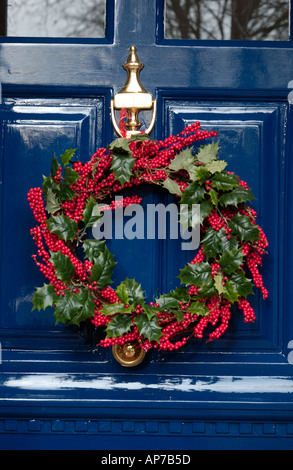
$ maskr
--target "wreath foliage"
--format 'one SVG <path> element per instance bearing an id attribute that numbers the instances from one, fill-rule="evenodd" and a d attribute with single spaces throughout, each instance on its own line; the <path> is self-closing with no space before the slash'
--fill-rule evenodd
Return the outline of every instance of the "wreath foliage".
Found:
<path id="1" fill-rule="evenodd" d="M 231 171 L 225 171 L 228 163 L 218 159 L 219 141 L 202 145 L 203 140 L 217 137 L 217 133 L 201 129 L 200 122 L 187 126 L 178 136 L 171 136 L 163 141 L 155 141 L 143 133 L 130 139 L 118 138 L 107 147 L 99 149 L 88 162 L 82 163 L 75 158 L 75 150 L 67 150 L 59 159 L 54 156 L 51 166 L 51 174 L 43 180 L 42 187 L 31 188 L 28 193 L 28 200 L 37 224 L 30 230 L 38 252 L 32 255 L 38 268 L 48 281 L 41 287 L 37 288 L 33 297 L 33 311 L 53 307 L 56 323 L 79 325 L 88 320 L 97 328 L 102 327 L 106 334 L 98 346 L 105 347 L 136 340 L 145 351 L 154 348 L 171 351 L 181 348 L 192 337 L 203 338 L 206 328 L 212 326 L 206 337 L 208 342 L 218 338 L 226 331 L 231 317 L 231 308 L 234 303 L 243 311 L 245 322 L 255 322 L 255 314 L 247 298 L 252 293 L 254 287 L 259 288 L 264 298 L 268 296 L 259 268 L 268 243 L 266 236 L 256 221 L 257 213 L 247 204 L 255 199 L 248 185 Z M 103 212 L 98 206 L 104 201 L 111 201 L 110 206 L 114 211 L 116 206 L 114 195 L 122 194 L 124 188 L 136 187 L 142 184 L 155 184 L 175 195 L 179 205 L 184 204 L 189 208 L 182 222 L 188 228 L 192 222 L 192 205 L 200 204 L 201 245 L 194 258 L 179 273 L 182 286 L 147 303 L 142 286 L 133 279 L 127 279 L 114 289 L 110 287 L 116 263 L 105 242 L 90 238 L 91 229 L 98 224 Z M 123 206 L 142 202 L 138 196 L 123 197 Z"/>

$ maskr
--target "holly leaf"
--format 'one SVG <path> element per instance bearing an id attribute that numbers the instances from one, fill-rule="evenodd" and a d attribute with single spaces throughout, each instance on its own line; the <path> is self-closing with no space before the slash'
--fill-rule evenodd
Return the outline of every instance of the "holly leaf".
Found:
<path id="1" fill-rule="evenodd" d="M 200 316 L 204 316 L 209 312 L 208 308 L 204 306 L 201 302 L 194 302 L 190 304 L 190 305 L 187 309 L 188 312 Z"/>
<path id="2" fill-rule="evenodd" d="M 243 256 L 244 256 L 241 250 L 242 249 L 234 249 L 234 250 L 227 252 L 220 257 L 219 263 L 223 271 L 228 274 L 232 274 L 236 272 L 239 268 L 242 263 L 243 265 Z"/>
<path id="3" fill-rule="evenodd" d="M 210 173 L 214 174 L 218 172 L 220 173 L 223 171 L 224 171 L 228 164 L 225 161 L 221 160 L 216 160 L 218 161 L 213 161 L 207 164 L 205 167 Z"/>
<path id="4" fill-rule="evenodd" d="M 182 192 L 178 184 L 170 178 L 168 178 L 163 182 L 162 186 L 172 194 L 175 194 L 179 196 L 182 196 Z"/>
<path id="5" fill-rule="evenodd" d="M 236 188 L 231 192 L 225 194 L 220 197 L 219 202 L 220 204 L 225 206 L 226 207 L 230 205 L 237 206 L 238 204 L 243 203 L 247 201 L 251 201 L 255 198 L 251 190 L 248 190 L 240 186 Z"/>
<path id="6" fill-rule="evenodd" d="M 190 209 L 190 207 L 186 204 L 180 204 L 179 222 L 182 228 L 182 230 L 181 228 L 183 235 L 190 226 L 194 229 L 201 223 L 201 217 L 200 206 L 196 204 L 197 205 L 193 204 Z"/>
<path id="7" fill-rule="evenodd" d="M 181 198 L 180 203 L 183 204 L 187 204 L 190 206 L 194 204 L 198 204 L 204 197 L 206 193 L 205 189 L 201 186 L 196 181 L 192 183 L 185 189 L 185 190 Z"/>
<path id="8" fill-rule="evenodd" d="M 52 177 L 56 176 L 57 171 L 58 171 L 60 166 L 58 161 L 57 158 L 53 158 L 51 162 L 51 173 Z"/>
<path id="9" fill-rule="evenodd" d="M 99 209 L 99 205 L 93 200 L 92 195 L 89 199 L 83 212 L 83 217 L 82 219 L 84 223 L 86 228 L 91 227 L 95 227 L 98 223 L 99 219 L 101 218 L 101 214 Z"/>
<path id="10" fill-rule="evenodd" d="M 229 175 L 226 173 L 217 173 L 211 178 L 214 187 L 219 190 L 226 191 L 231 191 L 239 184 L 238 180 L 235 175 Z"/>
<path id="11" fill-rule="evenodd" d="M 61 204 L 60 202 L 51 188 L 49 188 L 47 192 L 46 199 L 47 202 L 46 207 L 46 211 L 51 214 L 53 214 L 61 209 Z"/>
<path id="12" fill-rule="evenodd" d="M 62 182 L 59 186 L 59 198 L 64 201 L 68 201 L 73 199 L 75 197 L 76 193 L 64 182 Z"/>
<path id="13" fill-rule="evenodd" d="M 175 300 L 176 302 L 177 303 L 173 302 L 174 307 L 178 307 L 179 303 L 179 301 L 185 302 L 189 301 L 190 297 L 188 292 L 186 288 L 181 286 L 170 292 L 166 294 L 161 295 L 160 298 L 156 299 L 156 303 L 159 303 L 160 307 L 161 307 L 167 304 L 169 301 L 171 305 L 172 300 Z M 165 302 L 164 298 L 165 300 L 166 298 L 166 304 Z"/>
<path id="14" fill-rule="evenodd" d="M 184 269 L 180 270 L 180 275 L 178 276 L 182 284 L 190 285 L 194 285 L 196 287 L 200 287 L 211 279 L 211 267 L 209 263 L 201 263 L 197 264 L 188 264 Z"/>
<path id="15" fill-rule="evenodd" d="M 65 183 L 69 185 L 74 184 L 80 177 L 78 173 L 73 169 L 71 167 L 67 167 L 64 169 L 65 179 Z"/>
<path id="16" fill-rule="evenodd" d="M 164 295 L 157 299 L 156 298 L 156 303 L 158 303 L 159 304 L 161 309 L 165 309 L 178 308 L 179 306 L 179 300 L 174 298 L 174 297 L 166 295 Z"/>
<path id="17" fill-rule="evenodd" d="M 206 235 L 202 241 L 202 244 L 204 248 L 204 252 L 209 260 L 209 258 L 214 258 L 218 255 L 221 248 L 221 240 L 219 232 L 210 227 L 207 232 Z"/>
<path id="18" fill-rule="evenodd" d="M 141 314 L 134 319 L 135 323 L 141 335 L 142 335 L 150 341 L 154 341 L 159 342 L 162 332 L 161 333 L 161 328 L 158 324 L 158 318 L 155 316 L 153 317 L 149 320 L 146 314 Z"/>
<path id="19" fill-rule="evenodd" d="M 252 223 L 249 217 L 238 213 L 231 220 L 228 227 L 232 229 L 232 233 L 239 237 L 241 241 L 247 241 L 254 242 L 260 238 L 260 232 L 258 227 Z"/>
<path id="20" fill-rule="evenodd" d="M 56 294 L 54 287 L 50 284 L 44 284 L 43 287 L 37 288 L 35 292 L 34 296 L 32 300 L 33 306 L 32 311 L 36 309 L 39 311 L 42 309 L 44 310 L 48 307 L 52 307 L 55 303 L 57 301 L 58 297 Z"/>
<path id="21" fill-rule="evenodd" d="M 76 238 L 77 234 L 78 226 L 76 222 L 62 214 L 55 216 L 51 216 L 46 222 L 47 227 L 51 233 L 57 234 L 62 240 L 67 241 L 69 240 L 72 241 Z"/>
<path id="22" fill-rule="evenodd" d="M 200 184 L 204 184 L 210 177 L 211 175 L 209 171 L 204 167 L 200 167 L 196 170 L 197 180 Z"/>
<path id="23" fill-rule="evenodd" d="M 87 259 L 94 264 L 99 256 L 101 252 L 105 251 L 105 240 L 101 241 L 102 240 L 92 239 L 88 239 L 83 242 L 83 249 Z"/>
<path id="24" fill-rule="evenodd" d="M 105 247 L 105 250 L 99 254 L 99 256 L 95 259 L 95 263 L 92 269 L 90 279 L 91 283 L 95 281 L 97 282 L 97 287 L 101 289 L 105 288 L 107 286 L 113 282 L 111 278 L 113 270 L 117 263 L 113 261 L 115 256 L 111 254 L 107 247 Z"/>
<path id="25" fill-rule="evenodd" d="M 239 298 L 239 294 L 238 293 L 235 289 L 233 285 L 228 281 L 228 283 L 227 281 L 224 288 L 223 297 L 231 303 L 238 302 Z"/>
<path id="26" fill-rule="evenodd" d="M 120 294 L 123 288 L 124 294 L 123 293 L 124 297 L 126 291 L 128 295 L 128 302 L 126 303 L 132 304 L 136 305 L 134 306 L 140 305 L 142 306 L 145 302 L 145 298 L 144 293 L 141 287 L 141 284 L 138 284 L 133 278 L 132 280 L 127 278 L 127 279 L 120 284 Z"/>
<path id="27" fill-rule="evenodd" d="M 182 170 L 184 170 L 188 173 L 191 180 L 196 180 L 197 178 L 197 170 L 195 166 L 195 158 L 192 153 L 192 150 L 188 148 L 184 150 L 174 158 L 168 168 L 176 172 Z"/>
<path id="28" fill-rule="evenodd" d="M 160 310 L 159 308 L 147 305 L 144 305 L 143 307 L 144 311 L 147 316 L 148 320 L 151 320 L 154 316 L 158 316 L 157 315 Z"/>
<path id="29" fill-rule="evenodd" d="M 55 311 L 54 315 L 56 319 L 56 324 L 61 323 L 73 323 L 77 313 L 83 306 L 81 297 L 77 294 L 70 291 L 65 291 L 65 295 L 60 297 L 56 304 Z"/>
<path id="30" fill-rule="evenodd" d="M 76 151 L 76 149 L 69 149 L 71 150 L 67 150 L 60 156 L 63 166 L 64 166 L 68 165 L 72 158 L 73 158 L 74 154 Z"/>
<path id="31" fill-rule="evenodd" d="M 126 182 L 129 182 L 132 175 L 132 170 L 134 166 L 135 160 L 132 155 L 133 154 L 115 153 L 117 154 L 113 154 L 113 158 L 111 168 L 116 178 L 120 183 L 122 187 L 124 186 Z"/>
<path id="32" fill-rule="evenodd" d="M 218 193 L 217 191 L 212 188 L 209 190 L 209 194 L 212 204 L 217 207 L 218 207 L 219 202 Z"/>
<path id="33" fill-rule="evenodd" d="M 78 295 L 81 304 L 81 308 L 77 310 L 76 309 L 75 315 L 71 317 L 70 323 L 73 324 L 79 325 L 84 321 L 94 316 L 95 309 L 96 307 L 92 296 L 89 290 L 81 290 Z"/>
<path id="34" fill-rule="evenodd" d="M 131 152 L 129 147 L 129 143 L 128 139 L 124 138 L 119 138 L 115 140 L 107 147 L 114 152 L 130 154 Z"/>
<path id="35" fill-rule="evenodd" d="M 116 292 L 118 298 L 122 303 L 126 305 L 129 304 L 129 292 L 127 287 L 125 281 L 124 281 L 117 287 Z"/>
<path id="36" fill-rule="evenodd" d="M 212 298 L 218 295 L 218 292 L 212 279 L 210 279 L 206 284 L 202 285 L 202 286 L 198 292 L 196 297 L 199 299 Z"/>
<path id="37" fill-rule="evenodd" d="M 214 277 L 214 283 L 217 290 L 220 295 L 224 293 L 223 279 L 223 275 L 221 273 L 217 273 Z"/>
<path id="38" fill-rule="evenodd" d="M 68 284 L 71 280 L 75 272 L 75 270 L 74 266 L 70 260 L 69 257 L 60 252 L 53 252 L 55 253 L 51 253 L 51 257 L 50 260 L 53 264 L 55 269 L 55 273 L 57 278 L 66 284 Z"/>
<path id="39" fill-rule="evenodd" d="M 104 304 L 102 309 L 101 313 L 106 316 L 110 316 L 119 314 L 123 313 L 124 314 L 131 313 L 134 308 L 134 305 L 130 305 L 127 309 L 123 303 L 119 304 L 120 303 L 116 303 L 114 304 Z"/>
<path id="40" fill-rule="evenodd" d="M 127 315 L 118 315 L 112 319 L 108 324 L 106 330 L 107 334 L 107 338 L 115 338 L 120 337 L 129 332 L 133 326 L 131 317 Z"/>
<path id="41" fill-rule="evenodd" d="M 219 149 L 220 151 L 219 142 L 216 143 L 214 143 L 203 146 L 199 149 L 197 156 L 198 161 L 199 161 L 204 164 L 207 164 L 217 159 L 217 156 Z"/>
<path id="42" fill-rule="evenodd" d="M 251 280 L 247 279 L 244 273 L 240 272 L 239 272 L 232 275 L 229 280 L 231 285 L 240 297 L 247 297 L 248 295 L 253 294 L 253 285 Z"/>
<path id="43" fill-rule="evenodd" d="M 209 201 L 205 200 L 204 201 L 200 203 L 200 224 L 202 224 L 205 219 L 211 214 L 213 207 L 211 203 Z"/>

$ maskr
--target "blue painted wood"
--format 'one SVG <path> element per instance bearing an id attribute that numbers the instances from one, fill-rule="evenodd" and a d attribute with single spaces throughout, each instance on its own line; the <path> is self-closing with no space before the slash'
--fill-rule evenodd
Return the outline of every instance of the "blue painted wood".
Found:
<path id="1" fill-rule="evenodd" d="M 292 448 L 293 428 L 292 381 L 293 365 L 289 355 L 293 338 L 292 303 L 292 184 L 292 107 L 288 103 L 288 83 L 292 80 L 293 60 L 292 42 L 266 43 L 172 41 L 163 39 L 163 2 L 154 0 L 108 1 L 106 38 L 102 40 L 0 39 L 0 78 L 3 94 L 0 109 L 1 160 L 0 321 L 1 363 L 0 368 L 0 448 L 37 448 L 92 448 L 111 449 L 127 447 L 156 449 L 193 448 Z M 97 147 L 106 146 L 114 137 L 109 114 L 110 97 L 125 83 L 125 72 L 121 67 L 132 44 L 137 45 L 139 56 L 145 67 L 141 74 L 143 85 L 158 98 L 158 116 L 153 136 L 159 139 L 182 130 L 186 124 L 198 119 L 206 129 L 218 129 L 223 158 L 228 160 L 230 169 L 246 179 L 257 197 L 255 208 L 259 211 L 260 223 L 268 234 L 270 246 L 263 268 L 265 281 L 270 291 L 270 299 L 264 303 L 256 296 L 253 301 L 257 314 L 257 323 L 247 326 L 236 311 L 230 331 L 218 342 L 208 346 L 195 342 L 176 354 L 155 353 L 135 370 L 123 370 L 114 360 L 110 351 L 92 351 L 91 345 L 73 329 L 54 324 L 51 312 L 31 312 L 30 300 L 35 286 L 44 282 L 30 258 L 34 248 L 28 232 L 34 222 L 25 197 L 30 186 L 40 186 L 42 174 L 48 174 L 52 155 L 77 146 L 78 157 L 86 162 Z M 179 269 L 189 258 L 189 253 L 174 254 L 174 241 L 114 241 L 110 244 L 120 262 L 115 279 L 117 283 L 129 273 L 142 283 L 149 296 L 157 289 L 165 291 L 174 286 Z M 164 195 L 152 190 L 144 193 L 145 202 L 160 202 Z"/>

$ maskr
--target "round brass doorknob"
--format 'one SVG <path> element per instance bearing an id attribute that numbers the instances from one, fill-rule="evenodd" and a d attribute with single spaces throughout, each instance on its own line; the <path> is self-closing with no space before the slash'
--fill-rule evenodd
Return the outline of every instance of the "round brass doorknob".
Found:
<path id="1" fill-rule="evenodd" d="M 127 342 L 123 345 L 115 344 L 112 348 L 112 352 L 115 360 L 125 367 L 133 367 L 139 365 L 143 360 L 146 354 L 140 346 L 137 341 L 130 341 L 132 342 Z"/>

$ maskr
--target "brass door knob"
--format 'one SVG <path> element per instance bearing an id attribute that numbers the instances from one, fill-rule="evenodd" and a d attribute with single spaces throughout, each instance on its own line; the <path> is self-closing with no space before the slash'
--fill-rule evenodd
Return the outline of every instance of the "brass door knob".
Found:
<path id="1" fill-rule="evenodd" d="M 140 346 L 137 341 L 130 341 L 122 345 L 116 344 L 112 347 L 112 352 L 115 360 L 125 367 L 133 367 L 139 365 L 143 360 L 146 354 Z"/>

